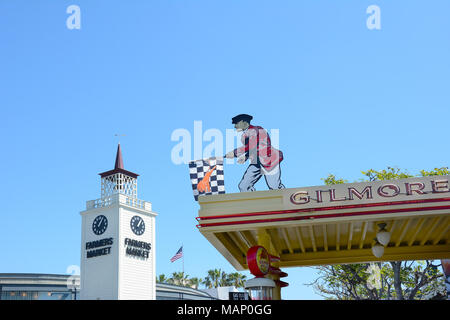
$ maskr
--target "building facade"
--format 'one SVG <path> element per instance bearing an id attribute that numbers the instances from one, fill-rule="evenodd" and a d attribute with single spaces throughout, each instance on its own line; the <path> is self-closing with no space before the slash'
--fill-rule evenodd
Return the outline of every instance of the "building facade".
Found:
<path id="1" fill-rule="evenodd" d="M 80 300 L 80 277 L 71 275 L 20 273 L 4 273 L 0 275 L 0 300 Z M 195 289 L 162 283 L 156 283 L 156 300 L 214 300 L 217 299 L 203 291 Z"/>

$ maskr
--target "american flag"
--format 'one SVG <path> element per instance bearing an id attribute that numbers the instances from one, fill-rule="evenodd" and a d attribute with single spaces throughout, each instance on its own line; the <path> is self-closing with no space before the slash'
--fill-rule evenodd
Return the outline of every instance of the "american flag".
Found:
<path id="1" fill-rule="evenodd" d="M 183 247 L 180 247 L 180 248 L 177 252 L 170 260 L 172 262 L 173 262 L 182 257 L 183 255 Z"/>

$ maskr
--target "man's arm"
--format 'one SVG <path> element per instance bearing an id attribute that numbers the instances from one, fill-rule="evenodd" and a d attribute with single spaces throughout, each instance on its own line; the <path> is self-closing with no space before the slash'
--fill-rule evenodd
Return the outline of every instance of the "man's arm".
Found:
<path id="1" fill-rule="evenodd" d="M 235 156 L 235 151 L 234 150 L 229 152 L 224 156 L 227 158 L 234 158 Z"/>

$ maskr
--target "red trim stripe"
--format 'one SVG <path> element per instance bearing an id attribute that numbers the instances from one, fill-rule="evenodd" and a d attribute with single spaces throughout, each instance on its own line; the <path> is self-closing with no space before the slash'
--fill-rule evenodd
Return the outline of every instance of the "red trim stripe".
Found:
<path id="1" fill-rule="evenodd" d="M 375 207 L 393 205 L 402 205 L 409 204 L 428 203 L 450 201 L 450 197 L 446 198 L 425 199 L 421 200 L 410 200 L 398 201 L 384 202 L 352 205 L 333 206 L 318 208 L 294 209 L 289 210 L 269 211 L 237 214 L 223 215 L 200 217 L 196 217 L 197 221 L 213 219 L 218 219 L 239 217 L 243 217 L 263 215 L 284 214 L 294 213 L 311 212 L 316 212 L 334 210 L 340 210 L 360 208 Z"/>
<path id="2" fill-rule="evenodd" d="M 435 206 L 431 207 L 411 208 L 393 209 L 389 209 L 373 211 L 364 211 L 344 213 L 340 213 L 324 215 L 313 215 L 294 217 L 281 218 L 265 219 L 254 220 L 234 221 L 213 223 L 203 224 L 198 224 L 196 228 L 200 228 L 216 226 L 257 223 L 272 222 L 292 221 L 299 220 L 316 219 L 338 217 L 347 216 L 370 215 L 375 214 L 398 213 L 405 212 L 424 211 L 428 211 L 450 209 L 450 205 L 445 206 Z"/>

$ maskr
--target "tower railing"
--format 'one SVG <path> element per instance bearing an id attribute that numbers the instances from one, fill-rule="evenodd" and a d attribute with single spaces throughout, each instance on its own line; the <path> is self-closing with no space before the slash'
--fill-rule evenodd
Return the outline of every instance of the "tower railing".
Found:
<path id="1" fill-rule="evenodd" d="M 91 209 L 107 207 L 118 203 L 126 205 L 132 207 L 145 210 L 147 211 L 151 211 L 151 203 L 147 201 L 142 200 L 122 194 L 113 194 L 113 195 L 93 200 L 86 201 L 86 209 Z"/>

